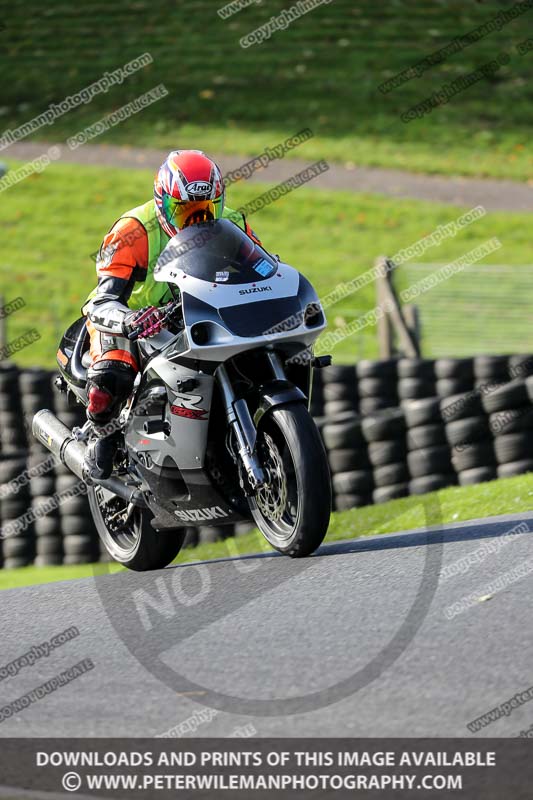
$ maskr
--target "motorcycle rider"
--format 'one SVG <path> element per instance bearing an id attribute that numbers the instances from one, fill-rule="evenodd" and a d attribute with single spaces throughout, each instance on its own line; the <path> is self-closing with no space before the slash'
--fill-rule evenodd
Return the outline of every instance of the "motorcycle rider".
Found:
<path id="1" fill-rule="evenodd" d="M 89 296 L 83 309 L 90 335 L 90 362 L 87 385 L 88 402 L 87 416 L 92 425 L 93 435 L 87 447 L 84 469 L 85 480 L 108 478 L 112 472 L 114 456 L 120 441 L 119 430 L 109 433 L 109 423 L 116 419 L 132 391 L 139 365 L 136 345 L 127 338 L 135 330 L 144 338 L 156 335 L 163 326 L 163 312 L 158 308 L 173 299 L 167 284 L 154 281 L 153 271 L 159 256 L 170 239 L 188 225 L 224 218 L 228 218 L 241 227 L 255 242 L 260 243 L 243 215 L 225 207 L 225 190 L 221 170 L 200 150 L 175 150 L 168 155 L 155 177 L 153 199 L 124 213 L 105 236 L 97 258 L 98 285 Z"/>

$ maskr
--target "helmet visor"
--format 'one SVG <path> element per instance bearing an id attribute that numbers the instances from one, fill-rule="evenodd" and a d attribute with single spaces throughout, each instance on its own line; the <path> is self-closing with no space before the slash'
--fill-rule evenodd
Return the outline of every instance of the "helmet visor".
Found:
<path id="1" fill-rule="evenodd" d="M 211 200 L 193 201 L 184 201 L 175 199 L 170 194 L 163 193 L 163 210 L 165 217 L 169 224 L 179 230 L 184 228 L 191 224 L 196 224 L 221 218 L 223 209 L 222 197 Z"/>

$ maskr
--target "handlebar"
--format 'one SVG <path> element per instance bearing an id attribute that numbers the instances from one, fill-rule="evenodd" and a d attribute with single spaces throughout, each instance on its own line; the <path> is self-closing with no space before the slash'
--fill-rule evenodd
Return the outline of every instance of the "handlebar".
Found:
<path id="1" fill-rule="evenodd" d="M 161 320 L 160 320 L 162 327 L 165 327 L 165 323 L 170 321 L 178 309 L 181 309 L 181 300 L 172 300 L 160 309 L 164 309 L 164 314 Z M 141 328 L 137 330 L 134 330 L 129 333 L 127 338 L 131 341 L 136 341 L 142 335 L 143 331 Z"/>

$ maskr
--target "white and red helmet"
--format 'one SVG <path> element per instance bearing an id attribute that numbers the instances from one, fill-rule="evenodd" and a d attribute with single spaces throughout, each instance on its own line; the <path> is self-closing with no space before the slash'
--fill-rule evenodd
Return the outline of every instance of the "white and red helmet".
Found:
<path id="1" fill-rule="evenodd" d="M 156 175 L 154 186 L 154 195 L 157 214 L 160 224 L 167 234 L 172 237 L 180 230 L 190 225 L 221 218 L 224 206 L 225 192 L 222 175 L 218 166 L 200 150 L 177 150 L 170 153 Z"/>

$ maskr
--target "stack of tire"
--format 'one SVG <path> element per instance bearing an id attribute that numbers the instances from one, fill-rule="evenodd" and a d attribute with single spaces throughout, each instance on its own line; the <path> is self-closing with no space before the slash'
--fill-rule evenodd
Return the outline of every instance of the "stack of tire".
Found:
<path id="1" fill-rule="evenodd" d="M 344 365 L 332 365 L 322 370 L 315 370 L 315 375 L 323 375 L 322 393 L 323 403 L 323 414 L 328 421 L 346 412 L 357 413 L 359 402 L 356 370 L 354 366 Z M 315 387 L 313 387 L 311 413 L 315 416 L 321 416 L 320 414 L 316 415 L 314 411 L 314 399 Z"/>
<path id="2" fill-rule="evenodd" d="M 35 563 L 40 566 L 61 564 L 63 559 L 63 550 L 58 510 L 53 507 L 53 499 L 56 489 L 56 483 L 54 467 L 55 461 L 48 450 L 31 435 L 31 426 L 33 415 L 43 408 L 50 408 L 52 403 L 52 395 L 49 372 L 36 368 L 21 371 L 19 380 L 22 410 L 29 443 L 28 470 L 30 478 L 29 484 L 35 531 Z"/>
<path id="3" fill-rule="evenodd" d="M 462 393 L 471 392 L 474 388 L 474 358 L 444 358 L 436 360 L 435 364 L 436 388 L 437 395 L 443 398 Z"/>
<path id="4" fill-rule="evenodd" d="M 398 385 L 397 360 L 392 358 L 387 360 L 363 360 L 357 363 L 356 370 L 358 380 L 359 408 L 361 416 L 372 414 L 379 410 L 398 406 Z"/>
<path id="5" fill-rule="evenodd" d="M 505 355 L 499 355 L 495 356 L 489 355 L 474 357 L 474 387 L 483 395 L 486 391 L 490 391 L 491 385 L 504 383 L 509 380 L 509 357 Z"/>
<path id="6" fill-rule="evenodd" d="M 533 375 L 533 354 L 523 354 L 521 355 L 516 355 L 508 357 L 508 369 L 509 379 L 524 379 Z"/>
<path id="7" fill-rule="evenodd" d="M 62 463 L 56 465 L 56 490 L 58 497 L 58 510 L 64 555 L 62 563 L 69 564 L 91 563 L 100 560 L 106 560 L 106 552 L 101 544 L 91 516 L 87 496 L 84 488 L 79 479 L 68 470 Z M 66 394 L 53 389 L 53 405 L 56 416 L 70 429 L 84 424 L 86 417 L 84 409 L 80 404 L 70 404 Z"/>
<path id="8" fill-rule="evenodd" d="M 0 366 L 0 514 L 2 528 L 2 544 L 3 566 L 9 568 L 25 566 L 33 562 L 35 551 L 35 531 L 32 522 L 19 523 L 19 527 L 15 528 L 16 521 L 26 513 L 30 506 L 30 492 L 27 477 L 27 444 L 23 418 L 20 412 L 21 402 L 19 380 L 19 371 L 14 364 L 5 363 Z"/>
<path id="9" fill-rule="evenodd" d="M 452 467 L 450 451 L 446 435 L 445 427 L 441 414 L 441 402 L 439 397 L 429 397 L 403 401 L 402 406 L 407 424 L 407 461 L 409 473 L 409 495 L 419 495 L 438 490 L 457 483 L 457 479 Z"/>
<path id="10" fill-rule="evenodd" d="M 397 369 L 398 375 L 398 394 L 400 401 L 400 405 L 403 405 L 403 401 L 432 397 L 436 396 L 436 382 L 434 361 L 427 359 L 413 359 L 403 358 L 398 361 Z"/>
<path id="11" fill-rule="evenodd" d="M 407 496 L 409 492 L 409 477 L 406 461 L 406 432 L 405 417 L 403 411 L 397 407 L 377 412 L 362 419 L 362 429 L 364 438 L 367 443 L 369 460 L 372 466 L 374 487 L 371 500 L 375 503 L 382 503 L 389 500 Z"/>
<path id="12" fill-rule="evenodd" d="M 371 467 L 369 462 L 367 446 L 362 430 L 361 421 L 356 414 L 349 415 L 345 414 L 339 419 L 326 422 L 322 429 L 322 436 L 327 453 L 331 472 L 334 498 L 334 509 L 339 511 L 367 505 L 372 502 L 373 479 Z"/>
<path id="13" fill-rule="evenodd" d="M 496 472 L 494 446 L 487 416 L 483 407 L 482 394 L 477 390 L 447 397 L 441 401 L 441 413 L 445 422 L 446 436 L 451 449 L 452 463 L 460 485 L 471 485 L 491 480 L 496 477 Z"/>
<path id="14" fill-rule="evenodd" d="M 490 427 L 493 437 L 494 451 L 497 464 L 497 478 L 509 477 L 533 471 L 533 408 L 531 404 L 533 396 L 533 379 L 530 377 L 525 380 L 518 379 L 507 382 L 484 394 L 482 400 L 484 409 L 488 417 Z"/>

